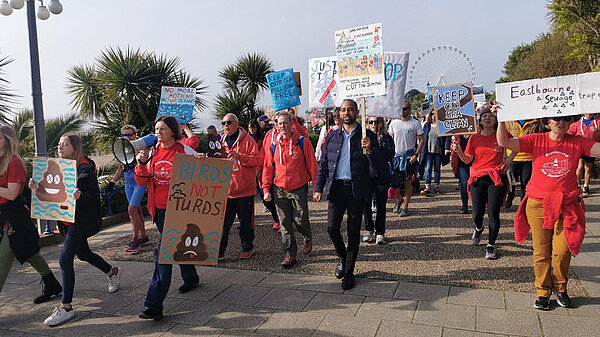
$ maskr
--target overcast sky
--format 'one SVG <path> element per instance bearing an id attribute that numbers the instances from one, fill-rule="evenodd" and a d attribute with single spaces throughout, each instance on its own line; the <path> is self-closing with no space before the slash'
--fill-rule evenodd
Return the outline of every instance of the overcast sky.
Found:
<path id="1" fill-rule="evenodd" d="M 419 55 L 432 47 L 448 45 L 464 51 L 470 58 L 475 68 L 475 82 L 485 85 L 487 91 L 493 90 L 493 82 L 502 75 L 502 68 L 511 50 L 519 44 L 529 42 L 548 29 L 546 0 L 474 0 L 350 1 L 304 0 L 300 1 L 184 0 L 94 0 L 63 0 L 64 12 L 45 21 L 37 20 L 44 106 L 46 118 L 71 111 L 70 99 L 65 90 L 67 70 L 74 65 L 93 62 L 103 49 L 109 46 L 131 47 L 179 57 L 184 68 L 193 75 L 202 78 L 209 87 L 210 108 L 202 112 L 201 127 L 208 124 L 214 96 L 222 90 L 217 74 L 219 69 L 233 62 L 241 53 L 257 51 L 268 56 L 277 70 L 291 67 L 301 72 L 303 90 L 308 92 L 307 73 L 309 57 L 334 56 L 334 32 L 341 29 L 378 22 L 382 23 L 384 50 L 411 52 L 410 67 Z M 0 56 L 8 56 L 16 60 L 5 69 L 12 88 L 21 96 L 20 106 L 32 108 L 28 39 L 25 7 L 6 17 L 0 15 Z M 308 98 L 305 94 L 301 111 L 307 108 Z"/>

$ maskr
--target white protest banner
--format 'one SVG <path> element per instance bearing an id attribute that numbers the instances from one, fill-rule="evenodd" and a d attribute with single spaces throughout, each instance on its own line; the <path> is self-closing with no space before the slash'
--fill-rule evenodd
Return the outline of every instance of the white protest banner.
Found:
<path id="1" fill-rule="evenodd" d="M 496 101 L 500 108 L 498 115 L 498 121 L 508 121 L 558 116 L 579 115 L 577 114 L 600 112 L 600 100 L 597 96 L 600 91 L 600 73 L 587 73 L 583 74 L 563 76 L 496 84 Z"/>
<path id="2" fill-rule="evenodd" d="M 327 57 L 313 58 L 309 59 L 309 108 L 315 108 L 319 109 L 326 108 L 332 108 L 341 105 L 342 97 L 339 93 L 338 86 L 337 84 L 339 81 L 337 74 L 337 59 L 336 55 L 331 57 Z"/>
<path id="3" fill-rule="evenodd" d="M 402 108 L 405 92 L 406 77 L 409 58 L 409 53 L 405 52 L 384 52 L 384 73 L 386 84 L 386 94 L 382 96 L 366 98 L 366 114 L 370 116 L 374 116 L 390 118 L 401 118 L 402 114 Z"/>
<path id="4" fill-rule="evenodd" d="M 335 32 L 335 37 L 338 75 L 339 81 L 338 86 L 343 97 L 351 99 L 374 96 L 380 96 L 385 94 L 385 77 L 383 71 L 383 55 L 381 23 L 374 24 L 341 30 Z"/>

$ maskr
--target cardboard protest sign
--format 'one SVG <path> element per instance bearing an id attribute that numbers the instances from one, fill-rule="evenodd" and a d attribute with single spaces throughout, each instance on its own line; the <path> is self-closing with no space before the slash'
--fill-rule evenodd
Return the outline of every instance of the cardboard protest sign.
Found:
<path id="1" fill-rule="evenodd" d="M 72 197 L 77 187 L 77 165 L 75 160 L 45 157 L 36 157 L 33 161 L 33 169 L 32 178 L 36 183 L 36 188 L 32 190 L 31 211 L 31 217 L 38 219 L 74 222 L 75 214 L 76 200 Z"/>
<path id="2" fill-rule="evenodd" d="M 287 108 L 291 108 L 301 104 L 293 70 L 291 67 L 280 71 L 267 74 L 267 80 L 271 95 L 274 110 L 279 111 Z"/>
<path id="3" fill-rule="evenodd" d="M 210 157 L 223 158 L 227 157 L 225 150 L 223 147 L 221 142 L 217 136 L 208 133 L 207 138 L 208 149 L 207 156 Z"/>
<path id="4" fill-rule="evenodd" d="M 302 96 L 301 78 L 301 76 L 300 72 L 294 72 L 294 78 L 296 83 L 297 89 L 299 96 Z"/>
<path id="5" fill-rule="evenodd" d="M 439 136 L 465 134 L 473 134 L 477 132 L 477 122 L 475 114 L 473 91 L 473 85 L 470 83 L 457 84 L 449 86 L 433 87 L 433 97 L 434 109 L 439 132 Z"/>
<path id="6" fill-rule="evenodd" d="M 473 88 L 473 92 L 474 100 L 476 103 L 481 102 L 486 102 L 485 94 L 484 85 L 474 85 Z"/>
<path id="7" fill-rule="evenodd" d="M 213 158 L 206 158 L 198 159 L 192 156 L 178 153 L 174 156 L 172 173 L 170 183 L 168 200 L 159 256 L 159 264 L 183 264 L 216 265 L 217 261 L 231 173 L 231 161 Z"/>
<path id="8" fill-rule="evenodd" d="M 560 116 L 579 115 L 577 114 L 600 112 L 600 100 L 597 96 L 600 92 L 600 72 L 580 74 L 529 80 L 496 84 L 496 101 L 500 108 L 498 115 L 498 121 L 508 121 Z"/>
<path id="9" fill-rule="evenodd" d="M 309 108 L 315 108 L 319 109 L 336 107 L 341 105 L 343 97 L 339 94 L 338 85 L 339 80 L 337 74 L 337 57 L 335 56 L 329 57 L 311 58 L 309 61 Z"/>
<path id="10" fill-rule="evenodd" d="M 191 122 L 193 114 L 196 96 L 196 89 L 194 88 L 168 87 L 164 85 L 162 88 L 158 112 L 156 117 L 167 116 L 174 116 L 180 124 L 186 124 Z"/>
<path id="11" fill-rule="evenodd" d="M 407 70 L 409 58 L 409 53 L 403 52 L 384 52 L 385 59 L 384 66 L 384 73 L 386 84 L 386 94 L 383 96 L 368 98 L 366 100 L 366 114 L 370 116 L 374 116 L 390 118 L 401 118 L 402 114 L 402 107 L 404 99 Z"/>
<path id="12" fill-rule="evenodd" d="M 351 99 L 363 97 L 378 96 L 385 94 L 384 57 L 383 55 L 381 23 L 374 24 L 346 29 L 335 32 L 335 38 L 338 74 L 339 80 L 338 86 L 343 97 Z"/>

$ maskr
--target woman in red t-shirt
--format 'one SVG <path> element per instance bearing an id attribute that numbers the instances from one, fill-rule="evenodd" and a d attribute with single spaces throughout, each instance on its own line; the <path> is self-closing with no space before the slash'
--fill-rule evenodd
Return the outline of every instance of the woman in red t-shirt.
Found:
<path id="1" fill-rule="evenodd" d="M 478 246 L 483 232 L 483 217 L 487 205 L 489 224 L 489 236 L 485 259 L 496 259 L 495 242 L 499 233 L 500 225 L 499 213 L 506 193 L 508 184 L 506 170 L 515 154 L 513 154 L 504 160 L 504 149 L 497 144 L 496 137 L 497 117 L 487 108 L 483 108 L 479 115 L 480 133 L 470 136 L 464 153 L 458 141 L 452 144 L 452 148 L 464 163 L 471 164 L 470 171 L 470 177 L 467 183 L 472 202 L 473 212 L 472 217 L 476 227 L 472 236 L 472 243 Z"/>
<path id="2" fill-rule="evenodd" d="M 1 127 L 0 132 L 0 292 L 16 258 L 22 263 L 26 261 L 41 275 L 44 284 L 42 294 L 34 299 L 34 303 L 42 303 L 47 301 L 53 296 L 62 293 L 62 287 L 53 274 L 44 258 L 40 255 L 39 250 L 37 230 L 31 222 L 28 210 L 25 206 L 25 201 L 21 196 L 23 192 L 26 173 L 22 160 L 17 154 L 17 142 L 14 138 L 14 131 Z"/>
<path id="3" fill-rule="evenodd" d="M 533 307 L 542 310 L 549 310 L 549 299 L 553 290 L 556 292 L 557 304 L 563 307 L 571 307 L 571 301 L 567 293 L 567 285 L 571 254 L 575 256 L 579 251 L 585 232 L 585 206 L 581 197 L 582 192 L 579 188 L 576 173 L 579 159 L 583 155 L 590 157 L 600 157 L 600 143 L 588 138 L 567 134 L 571 120 L 571 116 L 543 118 L 543 121 L 552 130 L 547 133 L 536 133 L 513 139 L 508 139 L 505 124 L 500 122 L 497 135 L 498 143 L 515 152 L 527 152 L 532 154 L 532 175 L 527 187 L 526 194 L 521 203 L 514 222 L 516 241 L 523 242 L 532 230 L 535 283 L 537 298 Z"/>
<path id="4" fill-rule="evenodd" d="M 197 156 L 201 156 L 188 146 L 181 142 L 182 136 L 181 128 L 174 117 L 168 116 L 162 116 L 155 121 L 155 134 L 157 138 L 157 145 L 151 149 L 152 155 L 150 159 L 147 151 L 143 150 L 137 156 L 138 163 L 135 169 L 135 178 L 138 185 L 148 185 L 148 209 L 161 235 L 163 229 L 174 157 L 176 153 L 192 154 Z M 173 264 L 158 264 L 158 253 L 155 259 L 155 270 L 149 287 L 144 305 L 146 309 L 139 314 L 139 318 L 159 320 L 163 318 L 163 302 L 168 293 L 170 287 Z M 200 280 L 194 265 L 188 265 L 180 264 L 181 273 L 184 283 L 179 289 L 179 293 L 185 293 L 196 287 Z M 159 240 L 158 247 L 162 244 Z"/>

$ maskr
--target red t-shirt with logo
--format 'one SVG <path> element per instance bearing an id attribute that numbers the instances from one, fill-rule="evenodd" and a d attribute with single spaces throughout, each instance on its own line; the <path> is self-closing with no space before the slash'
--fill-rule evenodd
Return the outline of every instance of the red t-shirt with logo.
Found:
<path id="1" fill-rule="evenodd" d="M 19 183 L 23 184 L 21 187 L 19 194 L 23 192 L 25 180 L 25 168 L 21 159 L 17 156 L 13 156 L 10 162 L 4 175 L 0 176 L 0 187 L 8 188 L 8 183 Z M 8 200 L 0 196 L 0 204 L 4 204 L 8 202 Z"/>
<path id="2" fill-rule="evenodd" d="M 175 153 L 184 153 L 183 145 L 179 143 L 175 143 L 174 145 L 168 148 L 164 148 L 161 146 L 156 146 L 155 152 L 152 159 L 153 165 L 151 173 L 154 186 L 154 203 L 156 208 L 162 209 L 166 209 L 170 182 L 174 157 Z"/>
<path id="3" fill-rule="evenodd" d="M 479 133 L 472 135 L 469 139 L 466 148 L 464 152 L 469 155 L 474 156 L 470 169 L 472 175 L 476 172 L 478 172 L 483 169 L 494 168 L 502 164 L 503 160 L 503 155 L 504 149 L 498 145 L 495 131 L 492 135 L 484 136 Z M 508 138 L 513 138 L 510 134 Z"/>
<path id="4" fill-rule="evenodd" d="M 550 139 L 549 133 L 537 133 L 519 137 L 520 149 L 521 152 L 528 152 L 532 154 L 533 160 L 533 169 L 530 182 L 529 183 L 544 191 L 568 193 L 576 189 L 578 185 L 576 174 L 579 158 L 583 155 L 590 156 L 590 151 L 595 141 L 583 137 L 566 134 L 561 142 Z"/>

